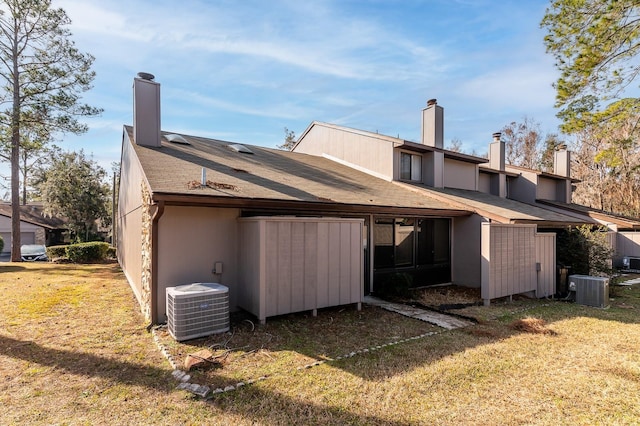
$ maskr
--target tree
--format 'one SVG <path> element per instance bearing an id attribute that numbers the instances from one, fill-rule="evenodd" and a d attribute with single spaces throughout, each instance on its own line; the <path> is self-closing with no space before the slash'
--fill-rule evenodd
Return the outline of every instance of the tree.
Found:
<path id="1" fill-rule="evenodd" d="M 12 247 L 11 261 L 20 261 L 20 212 L 19 208 L 20 168 L 20 151 L 22 139 L 22 128 L 32 126 L 47 135 L 59 132 L 84 133 L 88 128 L 78 121 L 78 117 L 96 115 L 101 110 L 79 103 L 81 93 L 90 89 L 95 74 L 91 69 L 93 56 L 79 52 L 71 38 L 71 34 L 67 27 L 70 21 L 63 9 L 51 9 L 51 0 L 0 0 L 0 78 L 5 81 L 0 92 L 0 124 L 11 137 L 11 156 Z"/>
<path id="2" fill-rule="evenodd" d="M 556 151 L 562 148 L 566 148 L 566 144 L 560 139 L 558 135 L 554 133 L 551 133 L 546 135 L 540 155 L 540 168 L 542 171 L 551 173 L 554 170 L 555 152 Z"/>
<path id="3" fill-rule="evenodd" d="M 89 240 L 90 233 L 95 229 L 96 221 L 100 220 L 104 224 L 110 224 L 110 218 L 108 207 L 110 200 L 110 194 L 109 183 L 105 182 L 107 175 L 106 171 L 92 160 L 86 158 L 83 151 L 78 152 L 69 152 L 58 154 L 53 158 L 49 167 L 41 171 L 34 184 L 38 187 L 44 204 L 44 210 L 46 214 L 65 217 L 75 240 L 84 241 Z"/>
<path id="4" fill-rule="evenodd" d="M 22 127 L 19 158 L 20 189 L 22 194 L 21 199 L 21 204 L 25 204 L 31 199 L 33 199 L 33 195 L 29 190 L 29 185 L 32 173 L 37 167 L 50 159 L 52 152 L 58 149 L 55 145 L 49 148 L 47 137 L 40 134 L 32 127 Z M 11 155 L 11 147 L 10 138 L 0 136 L 0 158 L 10 163 Z"/>
<path id="5" fill-rule="evenodd" d="M 538 169 L 540 164 L 540 155 L 541 133 L 539 123 L 525 116 L 522 122 L 512 122 L 501 129 L 503 139 L 505 142 L 505 152 L 506 162 L 512 165 L 525 167 L 531 169 Z"/>
<path id="6" fill-rule="evenodd" d="M 640 145 L 637 140 L 640 136 L 640 102 L 636 99 L 623 99 L 613 103 L 603 111 L 594 113 L 582 130 L 576 133 L 578 141 L 575 158 L 574 176 L 582 181 L 575 193 L 575 199 L 581 203 L 601 209 L 636 216 L 640 216 Z"/>
<path id="7" fill-rule="evenodd" d="M 556 107 L 563 108 L 558 115 L 564 120 L 563 131 L 572 132 L 580 129 L 581 115 L 598 109 L 600 100 L 609 100 L 617 98 L 630 85 L 640 72 L 640 64 L 637 60 L 637 56 L 640 51 L 640 5 L 637 0 L 553 0 L 547 9 L 541 24 L 548 32 L 544 39 L 547 52 L 553 54 L 561 74 L 555 85 L 556 91 Z"/>
<path id="8" fill-rule="evenodd" d="M 463 152 L 462 145 L 462 141 L 458 138 L 452 138 L 447 148 L 449 151 L 462 153 Z"/>
<path id="9" fill-rule="evenodd" d="M 290 131 L 286 126 L 284 129 L 285 135 L 285 139 L 283 144 L 282 145 L 278 145 L 277 148 L 283 150 L 288 150 L 288 151 L 292 150 L 296 143 L 296 136 L 294 132 L 295 131 Z"/>

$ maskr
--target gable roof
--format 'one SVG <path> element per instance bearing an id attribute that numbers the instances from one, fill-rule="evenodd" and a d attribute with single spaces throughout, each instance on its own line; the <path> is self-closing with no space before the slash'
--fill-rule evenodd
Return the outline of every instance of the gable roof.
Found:
<path id="1" fill-rule="evenodd" d="M 403 183 L 419 190 L 429 197 L 451 203 L 462 208 L 467 208 L 484 217 L 502 223 L 521 223 L 536 224 L 540 226 L 549 227 L 576 225 L 596 222 L 588 218 L 582 219 L 545 209 L 541 206 L 529 204 L 478 191 L 448 188 L 437 189 L 418 184 Z"/>
<path id="2" fill-rule="evenodd" d="M 165 138 L 169 133 L 164 132 L 160 148 L 135 145 L 132 127 L 125 125 L 126 143 L 131 143 L 142 168 L 154 200 L 183 205 L 215 205 L 248 208 L 298 209 L 306 211 L 338 211 L 390 213 L 399 212 L 429 215 L 455 216 L 472 214 L 469 210 L 398 187 L 395 183 L 378 178 L 322 157 L 244 144 L 253 154 L 238 152 L 230 147 L 235 143 L 180 134 L 186 143 L 171 143 Z M 200 184 L 204 168 L 206 173 L 207 186 L 203 188 Z"/>
<path id="3" fill-rule="evenodd" d="M 44 207 L 40 204 L 29 204 L 25 205 L 20 205 L 20 220 L 29 223 L 49 229 L 66 229 L 65 221 L 56 217 L 50 217 L 44 214 Z M 11 204 L 9 203 L 0 202 L 0 215 L 12 218 L 12 211 Z"/>

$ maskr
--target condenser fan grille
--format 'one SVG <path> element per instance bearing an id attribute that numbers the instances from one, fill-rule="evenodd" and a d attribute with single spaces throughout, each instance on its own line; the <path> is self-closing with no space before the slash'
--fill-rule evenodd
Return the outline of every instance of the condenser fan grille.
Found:
<path id="1" fill-rule="evenodd" d="M 167 288 L 167 317 L 169 333 L 178 341 L 186 340 L 224 332 L 230 330 L 229 313 L 229 301 L 228 288 L 222 285 L 214 283 L 196 283 L 188 285 Z"/>

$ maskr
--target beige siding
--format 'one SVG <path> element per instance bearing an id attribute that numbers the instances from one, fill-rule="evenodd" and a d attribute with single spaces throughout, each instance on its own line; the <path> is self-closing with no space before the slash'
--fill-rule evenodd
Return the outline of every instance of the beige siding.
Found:
<path id="1" fill-rule="evenodd" d="M 616 254 L 620 257 L 627 256 L 640 257 L 640 232 L 619 232 L 616 243 Z"/>
<path id="2" fill-rule="evenodd" d="M 553 296 L 556 292 L 556 233 L 537 233 L 535 237 L 536 241 L 536 262 L 540 265 L 537 274 L 537 286 L 536 297 L 546 297 Z"/>
<path id="3" fill-rule="evenodd" d="M 389 140 L 346 130 L 328 127 L 317 123 L 304 136 L 295 148 L 295 152 L 304 153 L 319 156 L 325 156 L 339 161 L 388 180 L 392 180 L 393 174 L 393 143 Z"/>
<path id="4" fill-rule="evenodd" d="M 537 291 L 535 225 L 515 225 L 482 223 L 482 261 L 481 276 L 482 280 L 481 289 L 482 298 L 487 304 L 491 299 Z"/>
<path id="5" fill-rule="evenodd" d="M 478 190 L 478 167 L 476 164 L 445 158 L 444 161 L 444 187 L 471 190 Z"/>
<path id="6" fill-rule="evenodd" d="M 363 256 L 362 237 L 363 221 L 351 219 L 272 217 L 238 219 L 241 241 L 238 285 L 243 289 L 239 293 L 238 305 L 257 316 L 263 322 L 267 317 L 301 311 L 361 302 L 363 295 Z M 263 302 L 256 298 L 264 298 Z"/>
<path id="7" fill-rule="evenodd" d="M 466 217 L 457 217 L 453 219 L 452 232 L 452 281 L 454 284 L 476 288 L 480 287 L 481 260 L 481 233 L 480 229 L 483 218 L 477 215 L 473 215 Z"/>
<path id="8" fill-rule="evenodd" d="M 238 293 L 238 243 L 239 237 L 237 219 L 240 213 L 238 209 L 213 208 L 209 207 L 189 207 L 167 206 L 158 223 L 158 275 L 157 280 L 158 286 L 157 299 L 159 320 L 163 322 L 166 312 L 166 287 L 201 282 L 214 282 L 229 287 L 229 303 L 232 310 L 236 309 Z M 224 272 L 220 275 L 214 275 L 212 271 L 216 262 L 222 262 Z"/>
<path id="9" fill-rule="evenodd" d="M 22 221 L 20 222 L 21 240 L 21 245 L 38 243 L 39 244 L 44 244 L 44 238 L 38 239 L 37 240 L 36 235 L 44 232 L 44 228 L 27 222 Z M 11 218 L 4 216 L 0 216 L 0 235 L 4 241 L 3 253 L 11 253 Z"/>
<path id="10" fill-rule="evenodd" d="M 478 191 L 489 194 L 491 194 L 491 179 L 493 175 L 486 173 L 479 173 L 478 187 Z"/>
<path id="11" fill-rule="evenodd" d="M 557 200 L 557 181 L 553 179 L 546 178 L 541 176 L 538 177 L 537 196 L 538 199 L 549 200 Z"/>
<path id="12" fill-rule="evenodd" d="M 511 169 L 507 167 L 507 171 L 515 172 L 520 175 L 516 178 L 508 177 L 508 197 L 515 200 L 527 203 L 534 203 L 536 199 L 536 187 L 538 175 L 533 172 L 529 172 L 518 169 Z"/>
<path id="13" fill-rule="evenodd" d="M 123 141 L 122 153 L 121 170 L 117 220 L 117 236 L 116 243 L 118 260 L 141 306 L 143 306 L 142 285 L 142 217 L 143 210 L 141 188 L 143 184 L 141 167 L 126 134 Z"/>

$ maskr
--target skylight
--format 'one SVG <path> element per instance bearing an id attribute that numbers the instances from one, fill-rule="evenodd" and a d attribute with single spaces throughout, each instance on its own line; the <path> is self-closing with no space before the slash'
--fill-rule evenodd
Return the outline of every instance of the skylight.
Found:
<path id="1" fill-rule="evenodd" d="M 183 136 L 176 134 L 167 134 L 169 135 L 165 135 L 165 137 L 169 142 L 179 144 L 186 145 L 190 145 L 190 144 Z"/>
<path id="2" fill-rule="evenodd" d="M 237 152 L 247 154 L 255 154 L 249 148 L 241 144 L 232 144 L 227 146 L 229 147 L 229 148 Z"/>

